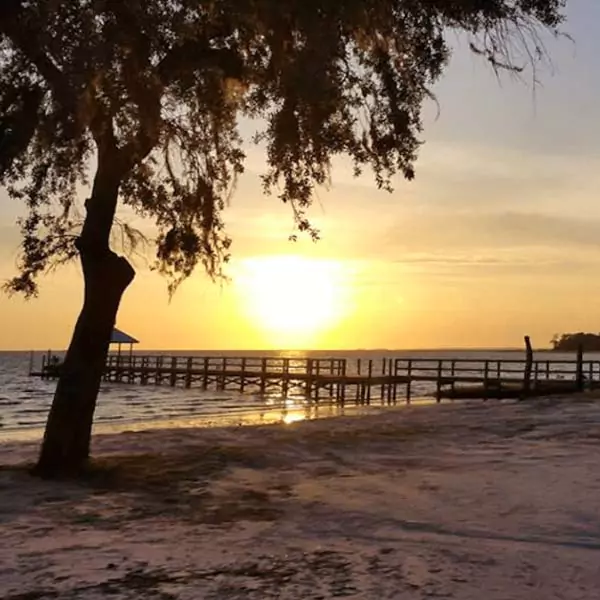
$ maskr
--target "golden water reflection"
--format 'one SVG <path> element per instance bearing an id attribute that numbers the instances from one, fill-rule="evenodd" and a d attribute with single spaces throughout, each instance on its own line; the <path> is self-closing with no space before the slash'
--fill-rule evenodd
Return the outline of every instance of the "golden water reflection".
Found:
<path id="1" fill-rule="evenodd" d="M 289 424 L 300 421 L 304 420 L 308 417 L 304 414 L 300 413 L 289 413 L 285 415 L 284 414 L 283 421 L 285 424 Z"/>
<path id="2" fill-rule="evenodd" d="M 278 408 L 267 408 L 263 410 L 251 410 L 244 412 L 216 414 L 184 418 L 154 420 L 127 424 L 123 423 L 97 424 L 94 428 L 94 434 L 100 434 L 130 432 L 157 429 L 254 426 L 277 424 L 291 425 L 303 421 L 344 416 L 371 414 L 391 409 L 387 407 L 377 406 L 350 406 L 342 407 L 334 405 L 323 405 L 319 406 L 301 407 L 291 409 L 286 407 Z"/>

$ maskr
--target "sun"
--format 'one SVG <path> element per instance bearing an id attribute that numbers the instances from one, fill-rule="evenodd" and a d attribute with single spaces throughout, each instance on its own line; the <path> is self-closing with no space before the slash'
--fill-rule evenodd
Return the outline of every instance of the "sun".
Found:
<path id="1" fill-rule="evenodd" d="M 267 332 L 272 342 L 282 347 L 300 347 L 314 342 L 319 335 L 339 322 L 347 312 L 346 289 L 342 265 L 337 261 L 307 258 L 293 255 L 279 255 L 251 258 L 241 261 L 234 278 L 240 294 L 244 310 L 253 322 Z"/>

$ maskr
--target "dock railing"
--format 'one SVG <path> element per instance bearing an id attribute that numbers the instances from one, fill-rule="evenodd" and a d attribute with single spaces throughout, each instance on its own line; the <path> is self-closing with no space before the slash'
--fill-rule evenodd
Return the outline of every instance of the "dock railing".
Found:
<path id="1" fill-rule="evenodd" d="M 300 395 L 317 400 L 322 396 L 333 398 L 342 403 L 352 391 L 357 401 L 368 403 L 373 396 L 391 404 L 396 403 L 401 391 L 407 403 L 423 393 L 423 384 L 428 384 L 428 393 L 439 401 L 444 397 L 458 397 L 462 386 L 480 386 L 482 397 L 496 397 L 504 390 L 522 386 L 527 366 L 526 361 L 518 358 L 435 358 L 387 356 L 378 359 L 366 357 L 298 357 L 242 355 L 151 355 L 110 353 L 107 358 L 104 376 L 106 381 L 128 383 L 150 384 L 235 390 L 262 394 L 275 392 L 284 396 Z M 530 383 L 533 393 L 551 385 L 568 389 L 584 381 L 586 387 L 600 386 L 600 360 L 565 360 L 548 358 L 534 360 L 531 364 Z M 48 369 L 48 358 L 43 358 L 42 368 L 37 372 L 33 366 L 30 374 L 50 378 L 58 377 L 60 369 Z"/>

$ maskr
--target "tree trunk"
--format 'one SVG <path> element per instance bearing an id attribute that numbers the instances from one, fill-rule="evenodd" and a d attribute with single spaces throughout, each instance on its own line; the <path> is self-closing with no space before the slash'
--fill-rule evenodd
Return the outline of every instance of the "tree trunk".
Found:
<path id="1" fill-rule="evenodd" d="M 85 288 L 85 300 L 64 362 L 47 423 L 42 449 L 36 469 L 37 474 L 48 477 L 76 475 L 84 469 L 88 461 L 93 417 L 109 346 L 110 339 L 122 295 L 134 276 L 133 269 L 127 260 L 109 251 L 102 257 L 87 257 L 83 251 L 80 259 L 84 266 Z"/>
<path id="2" fill-rule="evenodd" d="M 61 372 L 48 418 L 40 456 L 34 472 L 42 477 L 72 476 L 80 473 L 86 466 L 89 456 L 92 423 L 98 394 L 103 374 L 111 336 L 122 295 L 136 274 L 126 259 L 115 254 L 109 247 L 110 232 L 117 204 L 120 177 L 109 154 L 100 151 L 99 162 L 91 197 L 86 203 L 86 218 L 77 245 L 80 255 L 85 287 L 83 308 L 77 321 Z"/>

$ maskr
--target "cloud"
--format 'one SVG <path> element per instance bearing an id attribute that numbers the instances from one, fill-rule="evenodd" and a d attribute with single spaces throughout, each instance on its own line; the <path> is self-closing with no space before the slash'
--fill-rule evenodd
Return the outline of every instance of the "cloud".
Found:
<path id="1" fill-rule="evenodd" d="M 385 246 L 398 251 L 423 252 L 446 250 L 451 253 L 459 249 L 470 249 L 545 248 L 562 250 L 566 246 L 572 249 L 578 248 L 600 250 L 600 219 L 544 214 L 506 211 L 482 213 L 462 211 L 446 212 L 434 213 L 418 213 L 403 216 L 393 227 L 389 228 L 385 237 Z"/>
<path id="2" fill-rule="evenodd" d="M 417 165 L 417 179 L 408 183 L 398 176 L 394 181 L 395 191 L 391 194 L 377 189 L 368 173 L 357 179 L 353 177 L 348 160 L 338 159 L 334 164 L 331 189 L 318 189 L 309 214 L 311 218 L 328 226 L 342 221 L 345 228 L 368 230 L 392 218 L 403 219 L 411 212 L 463 211 L 488 213 L 493 212 L 561 213 L 567 215 L 579 210 L 600 219 L 600 206 L 595 201 L 600 181 L 600 158 L 591 156 L 549 155 L 459 141 L 452 144 L 441 142 L 426 144 Z M 257 172 L 249 171 L 242 177 L 231 207 L 227 209 L 226 218 L 231 224 L 244 226 L 249 218 L 261 214 L 277 217 L 284 227 L 289 224 L 290 212 L 275 196 L 264 196 Z"/>

